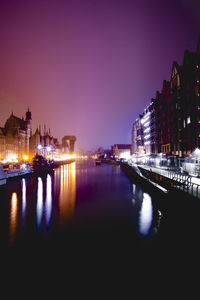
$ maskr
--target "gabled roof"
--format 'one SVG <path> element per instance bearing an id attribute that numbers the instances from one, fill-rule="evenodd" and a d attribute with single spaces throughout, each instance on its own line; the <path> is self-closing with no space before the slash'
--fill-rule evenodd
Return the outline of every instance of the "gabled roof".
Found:
<path id="1" fill-rule="evenodd" d="M 17 128 L 22 129 L 20 130 L 25 130 L 26 128 L 26 121 L 24 121 L 24 120 L 17 117 L 13 115 L 13 112 L 10 117 L 8 119 L 5 124 L 5 130 L 7 131 L 8 129 Z"/>

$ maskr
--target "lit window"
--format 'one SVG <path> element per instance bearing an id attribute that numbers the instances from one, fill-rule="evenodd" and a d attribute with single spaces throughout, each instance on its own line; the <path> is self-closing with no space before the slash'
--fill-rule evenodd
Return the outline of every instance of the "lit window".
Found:
<path id="1" fill-rule="evenodd" d="M 188 116 L 187 119 L 187 124 L 190 124 L 191 122 L 190 116 Z"/>
<path id="2" fill-rule="evenodd" d="M 183 120 L 183 125 L 184 129 L 186 125 L 185 123 L 185 120 Z"/>

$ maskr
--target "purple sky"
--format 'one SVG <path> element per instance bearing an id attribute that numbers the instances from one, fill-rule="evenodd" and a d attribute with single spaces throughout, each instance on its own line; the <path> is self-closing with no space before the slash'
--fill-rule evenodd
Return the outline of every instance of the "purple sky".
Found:
<path id="1" fill-rule="evenodd" d="M 11 112 L 20 117 L 24 114 L 28 106 L 32 112 L 34 132 L 38 123 L 51 129 L 52 134 L 60 140 L 65 135 L 77 135 L 76 149 L 93 150 L 100 146 L 107 148 L 116 143 L 130 143 L 132 123 L 148 104 L 155 95 L 156 90 L 161 90 L 163 79 L 170 80 L 172 63 L 175 60 L 182 65 L 184 50 L 196 51 L 198 39 L 200 32 L 200 1 L 175 0 L 171 1 L 135 1 L 83 0 L 78 1 L 24 0 L 0 0 L 0 126 L 3 126 Z"/>

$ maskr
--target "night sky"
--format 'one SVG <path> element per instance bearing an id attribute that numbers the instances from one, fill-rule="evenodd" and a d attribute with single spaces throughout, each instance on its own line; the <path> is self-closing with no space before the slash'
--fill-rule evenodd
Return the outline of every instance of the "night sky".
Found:
<path id="1" fill-rule="evenodd" d="M 33 0 L 0 0 L 0 123 L 2 127 L 12 111 L 16 115 L 22 118 L 29 105 L 33 119 L 33 132 L 39 124 L 51 129 L 51 133 L 60 140 L 65 135 L 77 135 L 76 150 L 94 150 L 100 146 L 107 148 L 116 143 L 131 143 L 131 128 L 134 121 L 155 95 L 157 90 L 161 91 L 163 79 L 170 80 L 172 64 L 175 59 L 181 65 L 185 49 L 196 51 L 198 39 L 200 32 L 200 1 L 184 0 L 162 1 L 95 0 L 69 1 Z"/>

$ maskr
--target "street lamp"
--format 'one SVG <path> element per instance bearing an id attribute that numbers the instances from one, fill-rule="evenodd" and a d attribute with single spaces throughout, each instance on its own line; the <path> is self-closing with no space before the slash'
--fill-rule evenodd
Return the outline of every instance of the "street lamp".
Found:
<path id="1" fill-rule="evenodd" d="M 47 152 L 51 152 L 51 146 L 47 146 L 46 148 Z"/>

